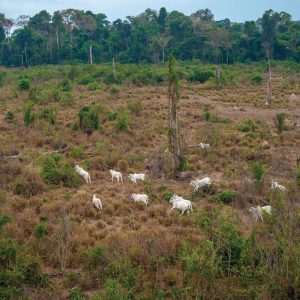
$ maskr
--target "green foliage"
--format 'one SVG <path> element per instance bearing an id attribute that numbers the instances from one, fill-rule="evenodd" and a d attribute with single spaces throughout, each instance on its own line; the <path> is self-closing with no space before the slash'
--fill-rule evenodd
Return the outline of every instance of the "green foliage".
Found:
<path id="1" fill-rule="evenodd" d="M 11 216 L 7 215 L 4 215 L 0 216 L 0 231 L 3 226 L 4 225 L 12 221 L 12 220 Z"/>
<path id="2" fill-rule="evenodd" d="M 13 120 L 15 117 L 13 113 L 14 112 L 8 111 L 7 112 L 5 118 L 7 120 Z"/>
<path id="3" fill-rule="evenodd" d="M 254 180 L 255 181 L 257 186 L 259 187 L 261 186 L 263 182 L 263 178 L 265 173 L 265 169 L 263 164 L 260 162 L 254 162 L 250 164 L 250 170 L 252 174 L 252 176 Z"/>
<path id="4" fill-rule="evenodd" d="M 51 124 L 54 125 L 56 120 L 56 111 L 55 109 L 51 107 L 46 107 L 48 108 L 44 108 L 39 114 L 39 118 L 42 119 L 46 120 L 47 121 Z"/>
<path id="5" fill-rule="evenodd" d="M 255 74 L 257 75 L 252 76 L 251 80 L 253 84 L 261 84 L 263 80 L 263 77 L 259 74 Z"/>
<path id="6" fill-rule="evenodd" d="M 277 113 L 275 117 L 275 124 L 278 131 L 280 134 L 285 128 L 285 123 L 284 125 L 285 121 L 286 115 L 285 113 Z"/>
<path id="7" fill-rule="evenodd" d="M 67 79 L 65 79 L 59 84 L 59 88 L 60 87 L 62 91 L 66 92 L 70 92 L 72 89 L 71 82 Z"/>
<path id="8" fill-rule="evenodd" d="M 246 119 L 240 124 L 239 129 L 240 131 L 245 132 L 254 132 L 256 130 L 257 126 L 255 122 L 252 120 L 250 119 Z"/>
<path id="9" fill-rule="evenodd" d="M 7 75 L 7 72 L 5 71 L 0 71 L 0 86 L 2 86 L 4 84 L 6 75 Z"/>
<path id="10" fill-rule="evenodd" d="M 162 197 L 164 201 L 169 202 L 171 198 L 173 195 L 173 193 L 169 192 L 165 192 L 162 196 Z"/>
<path id="11" fill-rule="evenodd" d="M 84 146 L 80 145 L 82 146 L 77 147 L 73 147 L 71 150 L 71 157 L 75 158 L 76 159 L 83 159 L 85 157 L 84 150 Z"/>
<path id="12" fill-rule="evenodd" d="M 23 76 L 20 80 L 19 78 L 18 84 L 18 88 L 21 90 L 29 90 L 30 86 L 30 82 L 28 78 L 24 77 Z"/>
<path id="13" fill-rule="evenodd" d="M 72 300 L 83 300 L 87 299 L 87 298 L 84 293 L 81 289 L 76 287 L 77 288 L 73 288 L 69 290 L 69 299 Z"/>
<path id="14" fill-rule="evenodd" d="M 89 106 L 84 106 L 79 112 L 79 127 L 82 129 L 91 130 L 95 130 L 99 129 L 99 119 L 97 110 L 93 107 Z"/>
<path id="15" fill-rule="evenodd" d="M 211 120 L 211 114 L 209 110 L 209 108 L 205 107 L 204 110 L 203 117 L 204 115 L 204 120 L 208 122 L 209 121 Z"/>
<path id="16" fill-rule="evenodd" d="M 210 79 L 215 77 L 214 72 L 207 70 L 195 70 L 192 75 L 190 75 L 187 79 L 190 81 L 197 81 L 201 83 L 204 83 L 208 81 Z"/>
<path id="17" fill-rule="evenodd" d="M 46 183 L 58 185 L 61 183 L 66 187 L 78 187 L 82 181 L 75 171 L 74 168 L 69 165 L 64 159 L 62 155 L 58 154 L 50 154 L 52 155 L 47 155 L 43 158 L 42 163 L 42 176 Z"/>
<path id="18" fill-rule="evenodd" d="M 25 126 L 28 128 L 31 123 L 32 123 L 34 119 L 34 115 L 32 111 L 33 107 L 33 104 L 29 102 L 28 102 L 25 104 L 23 116 Z"/>
<path id="19" fill-rule="evenodd" d="M 111 95 L 115 95 L 119 94 L 120 90 L 120 89 L 117 85 L 113 84 L 111 87 L 110 92 Z"/>
<path id="20" fill-rule="evenodd" d="M 72 127 L 73 132 L 74 131 L 78 131 L 79 130 L 79 126 L 78 123 L 74 123 Z"/>
<path id="21" fill-rule="evenodd" d="M 239 195 L 235 192 L 228 190 L 226 190 L 222 192 L 215 195 L 211 196 L 210 197 L 211 200 L 215 200 L 223 202 L 223 203 L 228 204 L 235 200 L 239 198 Z"/>
<path id="22" fill-rule="evenodd" d="M 116 126 L 117 130 L 119 131 L 128 132 L 129 130 L 129 117 L 127 111 L 122 111 L 117 115 Z"/>
<path id="23" fill-rule="evenodd" d="M 38 224 L 35 228 L 34 233 L 36 237 L 40 239 L 41 238 L 46 235 L 47 235 L 48 231 L 48 229 L 46 225 L 44 224 Z"/>

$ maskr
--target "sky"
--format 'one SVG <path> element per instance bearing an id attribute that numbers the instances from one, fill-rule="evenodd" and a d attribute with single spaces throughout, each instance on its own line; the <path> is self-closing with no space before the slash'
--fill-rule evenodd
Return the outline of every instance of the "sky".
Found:
<path id="1" fill-rule="evenodd" d="M 154 0 L 150 1 L 144 0 L 21 0 L 0 0 L 0 13 L 4 13 L 6 17 L 15 19 L 20 15 L 27 15 L 32 16 L 42 10 L 47 10 L 50 14 L 56 10 L 60 10 L 68 8 L 74 8 L 84 10 L 90 10 L 94 13 L 102 13 L 106 14 L 109 20 L 112 21 L 118 18 L 124 19 L 127 16 L 134 16 L 142 12 L 147 8 L 158 10 L 161 7 L 166 7 L 167 11 L 177 10 L 188 15 L 200 9 L 209 8 L 215 16 L 216 20 L 228 18 L 232 21 L 237 22 L 243 22 L 247 20 L 256 20 L 261 17 L 265 10 L 272 9 L 279 12 L 284 11 L 290 13 L 294 20 L 300 20 L 300 0 Z"/>

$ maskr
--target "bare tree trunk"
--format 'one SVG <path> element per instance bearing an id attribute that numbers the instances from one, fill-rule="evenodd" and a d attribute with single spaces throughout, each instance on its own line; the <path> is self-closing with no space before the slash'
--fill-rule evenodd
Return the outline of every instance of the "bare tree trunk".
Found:
<path id="1" fill-rule="evenodd" d="M 272 76 L 271 61 L 269 57 L 268 62 L 269 72 L 268 76 L 267 89 L 267 96 L 266 105 L 271 105 L 272 103 Z"/>
<path id="2" fill-rule="evenodd" d="M 92 49 L 92 45 L 90 45 L 90 64 L 93 64 L 93 58 Z"/>
<path id="3" fill-rule="evenodd" d="M 112 62 L 113 72 L 114 78 L 116 78 L 116 73 L 115 62 L 114 57 Z"/>
<path id="4" fill-rule="evenodd" d="M 59 41 L 58 27 L 58 24 L 56 27 L 56 38 L 57 48 L 59 49 L 60 48 Z"/>
<path id="5" fill-rule="evenodd" d="M 162 58 L 163 64 L 165 61 L 165 50 L 163 47 L 162 51 L 162 55 L 163 53 Z"/>
<path id="6" fill-rule="evenodd" d="M 181 155 L 180 148 L 179 131 L 178 127 L 177 104 L 177 80 L 174 68 L 175 59 L 171 57 L 169 63 L 169 87 L 168 91 L 169 97 L 169 111 L 170 115 L 169 126 L 170 126 L 169 130 L 169 134 L 171 151 L 169 152 L 173 153 L 174 175 L 175 175 L 179 168 Z"/>
<path id="7" fill-rule="evenodd" d="M 27 52 L 27 48 L 25 43 L 24 55 L 25 53 L 25 58 L 26 68 L 28 65 L 28 61 Z"/>

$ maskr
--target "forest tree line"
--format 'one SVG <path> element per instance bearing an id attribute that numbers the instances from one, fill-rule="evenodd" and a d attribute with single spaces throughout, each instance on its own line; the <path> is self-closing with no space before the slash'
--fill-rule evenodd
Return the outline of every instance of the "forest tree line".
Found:
<path id="1" fill-rule="evenodd" d="M 110 23 L 105 14 L 73 9 L 55 11 L 52 16 L 45 9 L 32 17 L 22 15 L 15 20 L 6 18 L 4 14 L 0 14 L 0 64 L 4 66 L 30 66 L 42 64 L 87 63 L 91 62 L 91 53 L 95 64 L 115 60 L 121 63 L 155 63 L 164 62 L 167 55 L 171 53 L 178 59 L 185 60 L 197 59 L 207 63 L 226 63 L 247 62 L 263 60 L 267 56 L 279 60 L 291 59 L 300 62 L 300 22 L 293 20 L 291 15 L 285 12 L 266 11 L 257 21 L 247 21 L 243 23 L 232 22 L 228 19 L 216 21 L 212 12 L 208 9 L 200 9 L 189 16 L 177 11 L 168 12 L 164 7 L 158 11 L 150 9 L 134 17 L 129 15 L 125 20 L 118 19 Z"/>

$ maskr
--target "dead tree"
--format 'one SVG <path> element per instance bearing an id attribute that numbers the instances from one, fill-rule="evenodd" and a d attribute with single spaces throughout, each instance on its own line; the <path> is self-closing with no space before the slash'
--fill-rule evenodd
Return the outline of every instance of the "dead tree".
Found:
<path id="1" fill-rule="evenodd" d="M 115 62 L 114 57 L 112 63 L 113 71 L 113 75 L 115 79 L 116 77 L 116 73 Z"/>
<path id="2" fill-rule="evenodd" d="M 90 64 L 93 64 L 93 56 L 92 49 L 92 45 L 90 45 L 90 52 L 89 50 L 90 54 Z"/>
<path id="3" fill-rule="evenodd" d="M 268 62 L 268 72 L 267 89 L 267 94 L 266 105 L 271 105 L 272 103 L 272 76 L 271 59 L 270 46 L 268 43 L 264 43 L 264 46 Z"/>
<path id="4" fill-rule="evenodd" d="M 173 164 L 174 176 L 179 169 L 181 161 L 180 162 L 181 157 L 180 146 L 179 134 L 178 123 L 177 109 L 177 105 L 179 98 L 178 83 L 178 77 L 175 70 L 175 58 L 171 55 L 169 59 L 169 85 L 168 89 L 169 103 L 169 112 L 170 116 L 169 125 L 169 149 L 173 156 Z"/>

